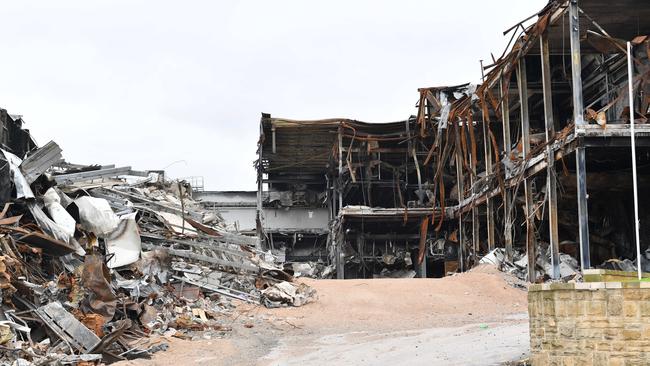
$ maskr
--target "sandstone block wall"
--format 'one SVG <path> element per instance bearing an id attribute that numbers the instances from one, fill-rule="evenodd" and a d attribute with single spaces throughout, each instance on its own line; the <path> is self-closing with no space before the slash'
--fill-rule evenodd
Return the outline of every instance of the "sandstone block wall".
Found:
<path id="1" fill-rule="evenodd" d="M 533 365 L 556 365 L 560 366 L 577 365 L 650 365 L 650 282 L 596 282 L 568 284 L 562 283 L 553 284 L 531 285 L 528 293 L 531 343 L 531 360 Z"/>

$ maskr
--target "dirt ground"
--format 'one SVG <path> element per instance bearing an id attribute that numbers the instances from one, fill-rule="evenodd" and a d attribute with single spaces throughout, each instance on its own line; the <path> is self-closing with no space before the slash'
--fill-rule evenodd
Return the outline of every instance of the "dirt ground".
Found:
<path id="1" fill-rule="evenodd" d="M 241 304 L 232 320 L 232 331 L 219 339 L 188 340 L 168 339 L 169 350 L 155 354 L 153 359 L 124 362 L 117 365 L 295 365 L 432 365 L 496 365 L 525 358 L 528 352 L 528 328 L 526 291 L 509 285 L 515 281 L 491 267 L 480 266 L 469 272 L 441 279 L 302 280 L 318 290 L 319 301 L 297 308 L 267 309 L 263 307 Z"/>

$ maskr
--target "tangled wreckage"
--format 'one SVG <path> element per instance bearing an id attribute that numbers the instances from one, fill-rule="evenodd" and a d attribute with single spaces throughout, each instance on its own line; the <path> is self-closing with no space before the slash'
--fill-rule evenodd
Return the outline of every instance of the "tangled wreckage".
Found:
<path id="1" fill-rule="evenodd" d="M 294 284 L 291 272 L 284 271 L 274 256 L 261 250 L 257 238 L 228 232 L 218 214 L 203 209 L 192 199 L 190 186 L 183 181 L 167 181 L 163 171 L 134 171 L 129 167 L 85 166 L 66 163 L 57 144 L 52 141 L 37 149 L 19 119 L 11 117 L 2 109 L 2 122 L 9 134 L 4 137 L 0 158 L 0 194 L 4 206 L 0 214 L 0 296 L 2 300 L 0 318 L 0 364 L 28 365 L 47 364 L 109 363 L 120 360 L 143 357 L 165 348 L 166 344 L 147 336 L 162 335 L 191 338 L 194 333 L 208 331 L 222 333 L 228 330 L 224 315 L 233 310 L 232 300 L 263 304 L 269 307 L 299 306 L 315 299 L 315 291 L 304 284 Z"/>
<path id="2" fill-rule="evenodd" d="M 595 267 L 650 270 L 650 253 L 638 256 L 638 248 L 647 249 L 650 223 L 649 196 L 642 194 L 635 200 L 633 181 L 643 188 L 650 180 L 650 22 L 650 7 L 638 0 L 612 2 L 603 0 L 551 0 L 543 10 L 505 31 L 511 40 L 504 53 L 482 68 L 482 83 L 420 88 L 416 114 L 400 122 L 368 123 L 348 119 L 294 120 L 262 114 L 256 162 L 258 192 L 221 192 L 219 205 L 184 181 L 167 181 L 164 171 L 136 171 L 128 167 L 76 165 L 63 161 L 61 148 L 53 141 L 37 148 L 19 117 L 0 109 L 0 197 L 3 204 L 0 214 L 0 364 L 99 363 L 147 356 L 166 347 L 153 334 L 191 338 L 196 332 L 228 332 L 223 315 L 233 311 L 235 300 L 272 306 L 299 306 L 317 298 L 313 289 L 293 280 L 298 275 L 345 278 L 402 277 L 439 277 L 468 269 L 480 262 L 492 263 L 531 282 L 578 279 L 584 270 Z M 225 206 L 245 225 L 227 223 L 219 214 Z"/>
<path id="3" fill-rule="evenodd" d="M 633 181 L 644 187 L 649 177 L 650 47 L 650 23 L 637 20 L 650 17 L 650 8 L 642 1 L 612 2 L 601 0 L 550 1 L 544 9 L 504 32 L 511 39 L 506 51 L 489 65 L 482 66 L 482 84 L 420 88 L 416 116 L 394 123 L 366 123 L 345 119 L 299 121 L 262 115 L 256 167 L 258 176 L 257 231 L 263 244 L 292 258 L 309 257 L 336 264 L 337 278 L 378 277 L 439 277 L 448 273 L 469 269 L 488 253 L 487 263 L 496 261 L 529 281 L 574 278 L 595 265 L 616 269 L 629 269 L 635 256 Z M 646 248 L 650 221 L 648 196 L 641 193 L 638 201 L 641 247 Z M 630 143 L 635 141 L 637 171 L 633 174 Z M 629 57 L 625 42 L 632 44 Z M 536 16 L 532 25 L 523 26 Z"/>

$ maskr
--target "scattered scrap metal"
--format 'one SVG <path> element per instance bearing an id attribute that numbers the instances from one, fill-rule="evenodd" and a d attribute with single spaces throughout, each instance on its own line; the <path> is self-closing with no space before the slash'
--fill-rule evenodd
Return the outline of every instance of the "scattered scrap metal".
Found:
<path id="1" fill-rule="evenodd" d="M 186 182 L 171 182 L 164 179 L 164 172 L 139 172 L 127 167 L 73 165 L 64 162 L 58 144 L 51 142 L 38 149 L 33 150 L 23 159 L 5 150 L 0 155 L 0 176 L 10 184 L 0 186 L 0 194 L 5 203 L 0 218 L 0 364 L 26 365 L 59 364 L 96 364 L 149 356 L 167 346 L 153 335 L 190 337 L 197 332 L 208 331 L 222 333 L 229 330 L 224 317 L 234 310 L 233 300 L 270 306 L 300 306 L 316 299 L 315 291 L 305 284 L 295 284 L 292 271 L 284 271 L 274 256 L 260 249 L 257 238 L 227 232 L 219 214 L 204 209 L 191 198 L 191 187 Z"/>

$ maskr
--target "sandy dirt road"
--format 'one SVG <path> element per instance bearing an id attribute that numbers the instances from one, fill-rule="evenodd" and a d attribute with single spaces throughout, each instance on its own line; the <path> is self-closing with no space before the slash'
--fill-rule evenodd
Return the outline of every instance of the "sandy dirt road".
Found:
<path id="1" fill-rule="evenodd" d="M 319 301 L 299 308 L 267 309 L 259 306 L 241 305 L 232 320 L 232 331 L 222 339 L 187 341 L 171 338 L 169 351 L 156 353 L 152 359 L 124 362 L 118 365 L 292 365 L 495 365 L 524 358 L 529 350 L 526 292 L 507 284 L 511 279 L 490 267 L 479 268 L 471 272 L 441 279 L 388 279 L 366 280 L 303 280 L 318 290 Z"/>
<path id="2" fill-rule="evenodd" d="M 259 362 L 268 361 L 268 365 L 416 365 L 500 365 L 507 361 L 517 361 L 528 354 L 528 324 L 524 322 L 513 322 L 509 324 L 496 323 L 471 324 L 463 326 L 383 333 L 363 331 L 323 336 L 297 347 L 299 340 L 293 337 L 283 338 L 278 346 Z"/>

